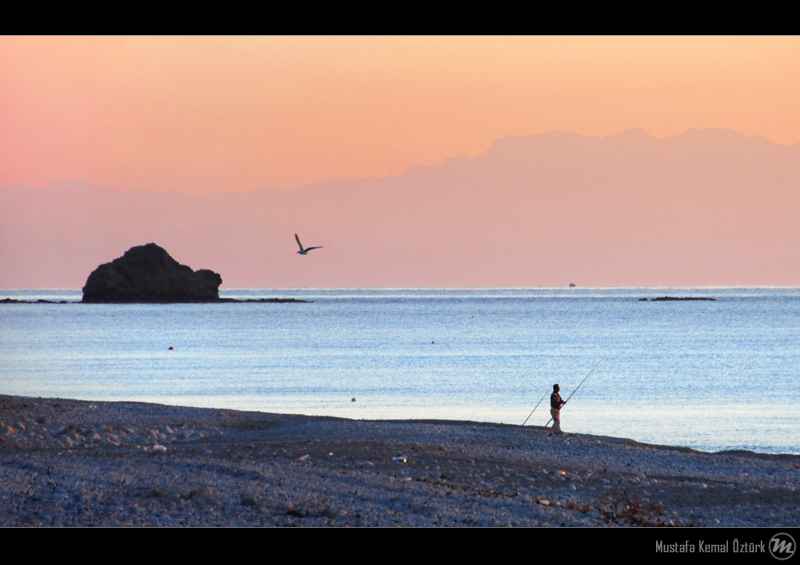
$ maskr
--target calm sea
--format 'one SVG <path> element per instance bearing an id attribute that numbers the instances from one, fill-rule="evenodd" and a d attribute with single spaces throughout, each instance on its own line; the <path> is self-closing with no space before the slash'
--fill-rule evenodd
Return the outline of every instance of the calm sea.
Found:
<path id="1" fill-rule="evenodd" d="M 540 398 L 559 382 L 564 399 L 598 365 L 562 412 L 562 429 L 707 450 L 742 449 L 773 453 L 800 453 L 800 288 L 718 288 L 492 289 L 222 289 L 221 296 L 243 299 L 277 297 L 303 299 L 309 303 L 251 303 L 135 305 L 80 304 L 80 290 L 0 290 L 0 298 L 66 300 L 66 304 L 0 304 L 0 394 L 104 400 L 136 400 L 169 404 L 371 419 L 452 419 L 522 424 Z M 668 295 L 714 297 L 716 301 L 644 302 L 638 300 Z M 550 419 L 547 397 L 529 419 L 529 424 L 542 425 Z"/>

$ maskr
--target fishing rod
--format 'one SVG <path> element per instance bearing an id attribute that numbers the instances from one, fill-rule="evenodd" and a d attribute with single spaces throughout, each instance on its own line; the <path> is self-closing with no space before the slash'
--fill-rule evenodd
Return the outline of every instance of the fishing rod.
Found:
<path id="1" fill-rule="evenodd" d="M 582 385 L 594 371 L 599 365 L 602 361 L 602 358 L 590 371 L 584 378 L 578 386 L 573 391 L 569 396 L 565 402 L 564 400 L 564 404 L 566 404 Z M 546 428 L 553 420 L 552 416 L 545 425 Z"/>
<path id="2" fill-rule="evenodd" d="M 547 394 L 547 392 L 545 392 L 545 393 L 536 405 L 532 411 L 523 423 L 522 426 L 524 426 L 526 424 L 528 420 Z"/>

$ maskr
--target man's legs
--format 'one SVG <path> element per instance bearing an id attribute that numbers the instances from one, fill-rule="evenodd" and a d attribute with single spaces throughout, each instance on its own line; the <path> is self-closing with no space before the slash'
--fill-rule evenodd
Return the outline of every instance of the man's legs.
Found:
<path id="1" fill-rule="evenodd" d="M 562 431 L 560 425 L 560 409 L 555 408 L 551 408 L 550 412 L 553 419 L 553 423 L 552 430 L 555 432 L 561 433 Z"/>

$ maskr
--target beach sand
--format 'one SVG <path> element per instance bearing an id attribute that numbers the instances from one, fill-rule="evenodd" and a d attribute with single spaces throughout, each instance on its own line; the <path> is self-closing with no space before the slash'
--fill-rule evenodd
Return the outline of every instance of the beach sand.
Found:
<path id="1" fill-rule="evenodd" d="M 702 453 L 691 449 L 643 444 L 628 439 L 576 434 L 554 434 L 541 427 L 453 421 L 372 421 L 167 406 L 132 402 L 102 402 L 0 396 L 0 526 L 585 526 L 797 526 L 800 522 L 800 455 L 768 455 L 745 452 Z"/>

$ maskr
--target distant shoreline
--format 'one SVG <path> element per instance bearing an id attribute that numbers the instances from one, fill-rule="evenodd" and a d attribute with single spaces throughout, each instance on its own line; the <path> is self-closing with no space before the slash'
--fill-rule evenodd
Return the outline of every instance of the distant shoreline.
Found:
<path id="1" fill-rule="evenodd" d="M 681 297 L 663 296 L 650 299 L 649 301 L 653 302 L 668 301 L 716 301 L 716 298 L 706 297 Z M 648 301 L 648 298 L 642 298 L 638 301 Z"/>
<path id="2" fill-rule="evenodd" d="M 40 303 L 47 304 L 204 304 L 227 303 L 311 303 L 311 301 L 289 298 L 276 298 L 244 299 L 222 298 L 217 300 L 209 301 L 192 301 L 170 302 L 86 302 L 82 300 L 73 301 L 61 300 L 48 300 L 44 299 L 30 300 L 23 300 L 6 298 L 0 300 L 0 304 L 36 304 Z"/>

